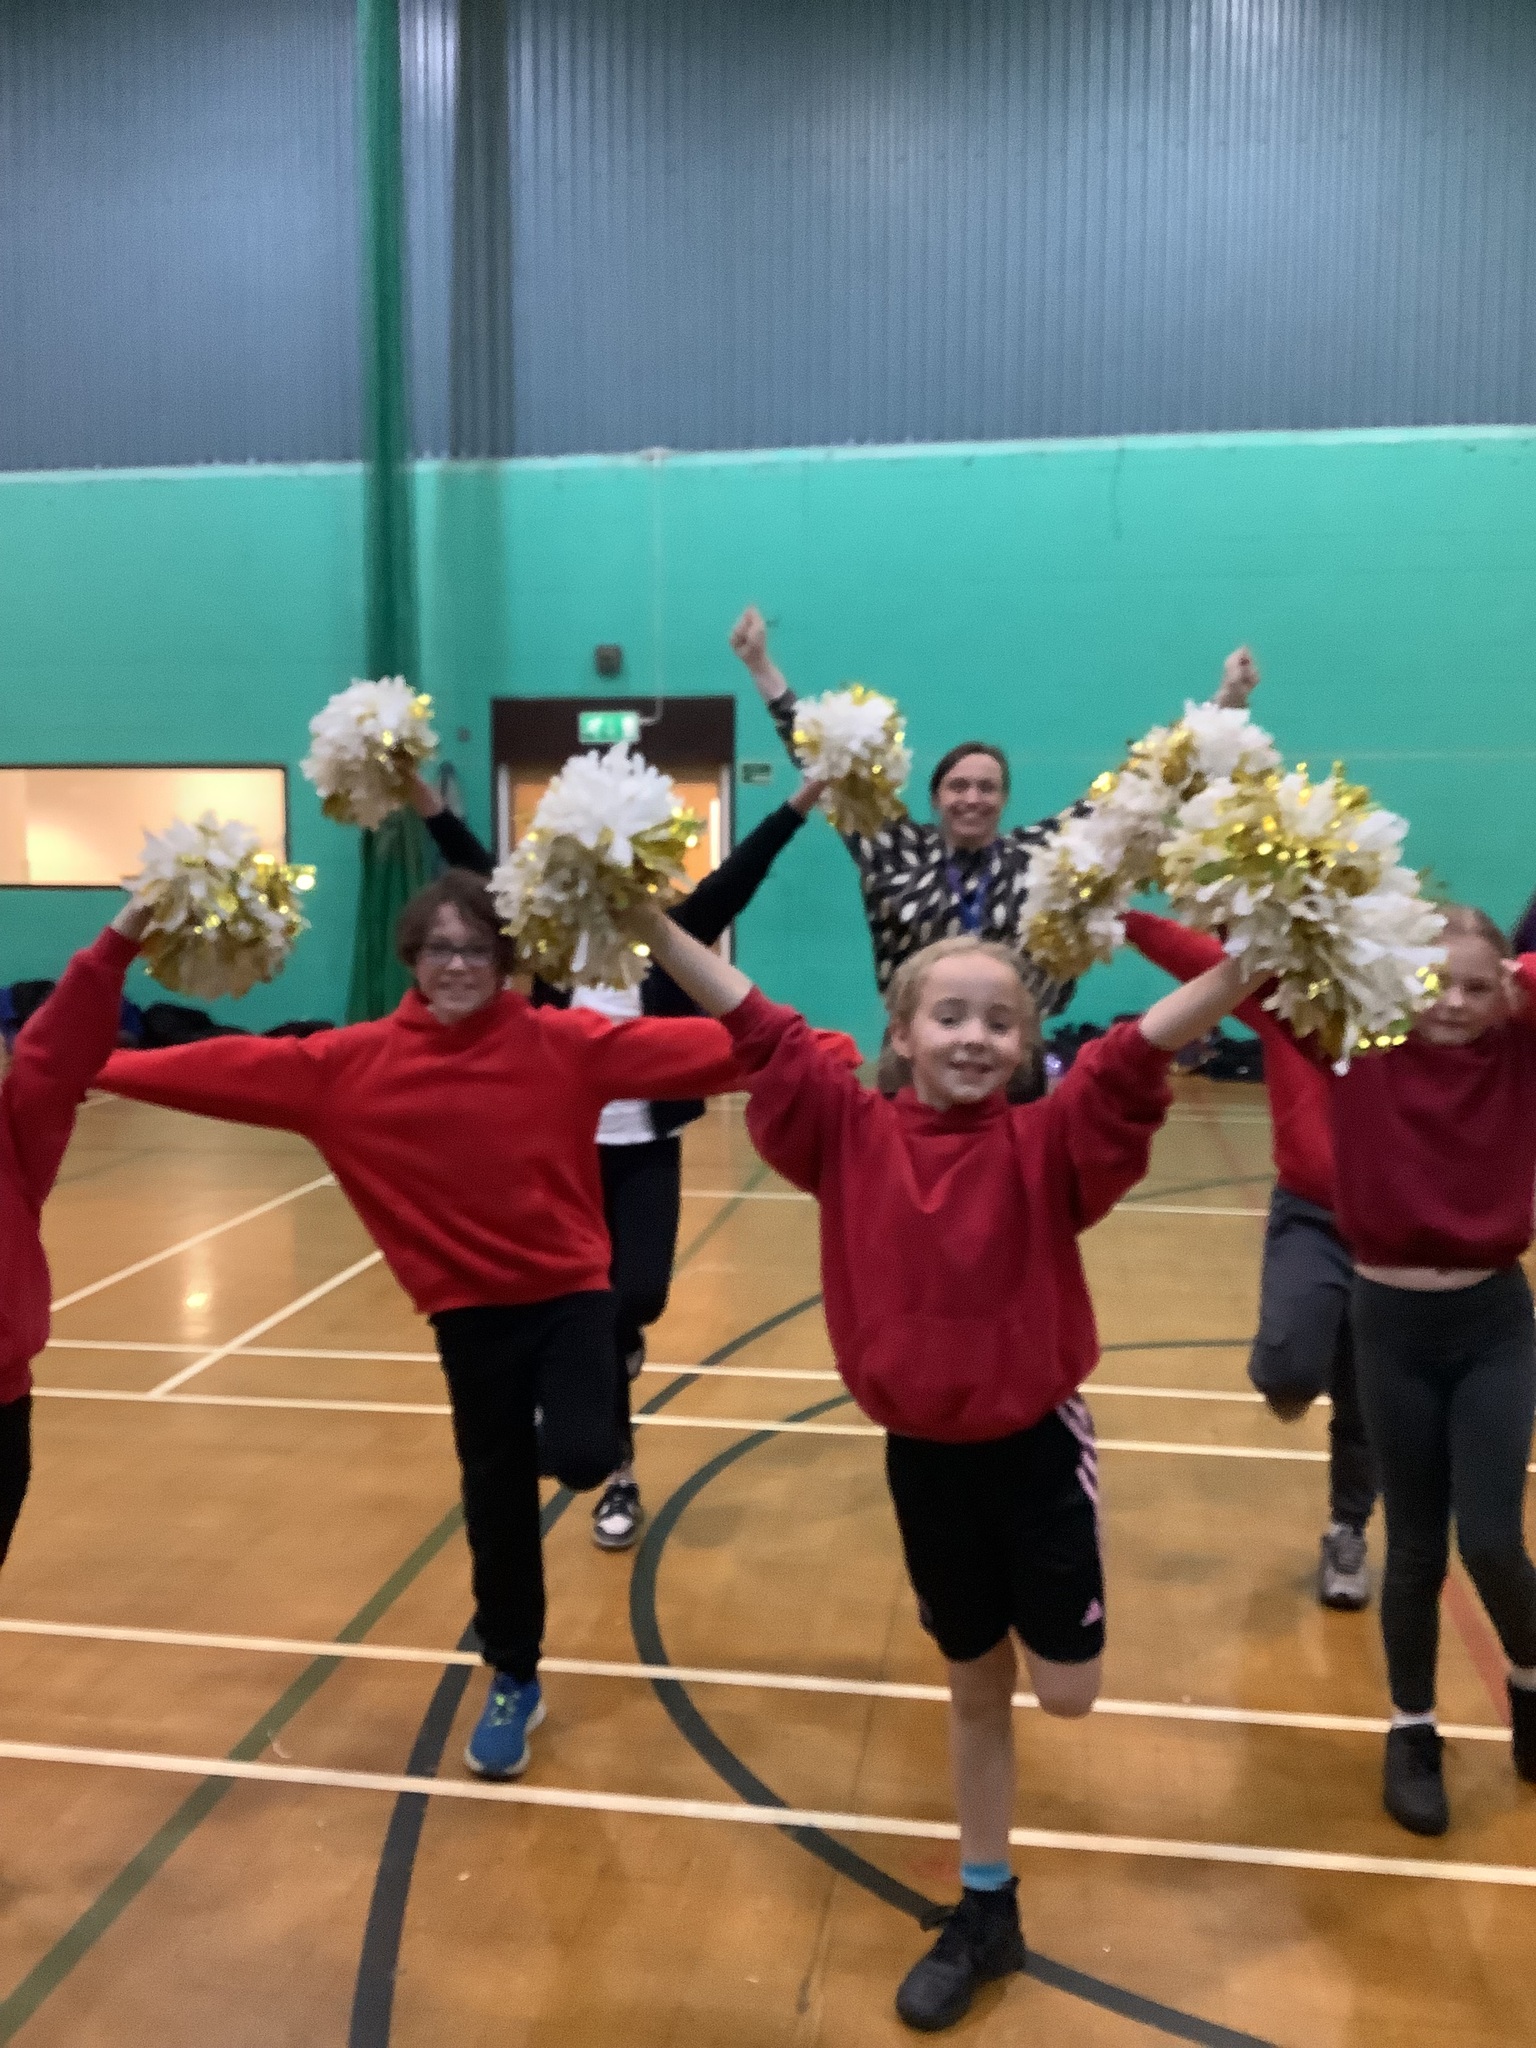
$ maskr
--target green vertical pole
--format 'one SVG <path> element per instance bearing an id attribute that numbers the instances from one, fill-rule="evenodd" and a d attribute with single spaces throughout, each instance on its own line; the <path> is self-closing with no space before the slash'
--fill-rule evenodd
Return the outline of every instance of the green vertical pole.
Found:
<path id="1" fill-rule="evenodd" d="M 405 334 L 406 282 L 399 0 L 358 0 L 358 75 L 360 83 L 363 398 L 364 414 L 366 664 L 369 677 L 400 675 L 415 683 L 420 675 L 410 464 L 409 412 Z M 434 871 L 431 843 L 414 811 L 402 811 L 362 836 L 361 873 L 348 1010 L 351 1022 L 381 1016 L 399 1000 L 410 979 L 393 955 L 392 928 L 401 905 Z"/>

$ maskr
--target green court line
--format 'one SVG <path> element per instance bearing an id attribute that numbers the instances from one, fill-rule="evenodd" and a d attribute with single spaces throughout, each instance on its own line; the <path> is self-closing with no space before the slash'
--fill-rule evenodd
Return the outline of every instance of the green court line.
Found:
<path id="1" fill-rule="evenodd" d="M 205 1780 L 177 1809 L 0 2004 L 0 2043 L 9 2043 L 233 1787 L 235 1780 Z M 462 1508 L 456 1504 L 333 1639 L 342 1645 L 360 1642 L 462 1528 Z M 346 1660 L 323 1656 L 315 1659 L 227 1753 L 231 1760 L 254 1761 Z"/>

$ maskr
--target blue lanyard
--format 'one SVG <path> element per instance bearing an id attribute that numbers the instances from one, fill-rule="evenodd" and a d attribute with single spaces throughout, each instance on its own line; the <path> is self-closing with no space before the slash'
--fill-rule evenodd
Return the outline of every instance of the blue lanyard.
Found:
<path id="1" fill-rule="evenodd" d="M 973 935 L 981 932 L 986 920 L 991 878 L 988 867 L 982 867 L 968 882 L 963 878 L 953 858 L 946 860 L 946 878 L 958 909 L 963 931 Z"/>

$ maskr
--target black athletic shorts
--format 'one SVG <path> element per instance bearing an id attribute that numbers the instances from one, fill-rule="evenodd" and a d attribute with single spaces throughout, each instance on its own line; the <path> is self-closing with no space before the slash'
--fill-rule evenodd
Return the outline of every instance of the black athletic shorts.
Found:
<path id="1" fill-rule="evenodd" d="M 1104 1592 L 1098 1533 L 1096 1452 L 1091 1418 L 1082 1398 L 1076 1397 L 1026 1431 L 984 1443 L 946 1444 L 891 1435 L 887 1440 L 887 1475 L 922 1624 L 951 1662 L 969 1662 L 989 1652 L 1012 1630 L 1029 1649 L 1049 1661 L 1080 1664 L 1099 1656 L 1104 1646 Z"/>

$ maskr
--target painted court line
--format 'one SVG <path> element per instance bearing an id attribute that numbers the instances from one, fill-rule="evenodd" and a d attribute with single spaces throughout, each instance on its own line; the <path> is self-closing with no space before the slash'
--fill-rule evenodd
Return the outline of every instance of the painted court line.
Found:
<path id="1" fill-rule="evenodd" d="M 0 1759 L 211 1779 L 542 1807 L 552 1809 L 822 1831 L 835 1834 L 950 1841 L 958 1839 L 957 1824 L 922 1819 L 517 1784 L 491 1784 L 476 1780 L 361 1771 L 173 1754 L 0 1740 Z M 1020 1828 L 1010 1832 L 1010 1843 L 1021 1848 L 1511 1887 L 1536 1888 L 1536 1868 L 1297 1850 L 1276 1847 Z"/>
<path id="2" fill-rule="evenodd" d="M 437 1668 L 479 1668 L 483 1660 L 476 1652 L 367 1642 L 352 1643 L 80 1623 L 53 1623 L 20 1618 L 0 1618 L 0 1633 L 54 1639 L 110 1642 L 137 1646 L 227 1651 L 239 1654 L 344 1658 L 364 1662 L 416 1664 Z M 545 1656 L 540 1671 L 550 1675 L 676 1683 L 945 1704 L 949 1689 L 932 1684 L 857 1679 L 826 1675 L 752 1671 Z M 1100 1699 L 1092 1711 L 1101 1716 L 1330 1733 L 1383 1735 L 1391 1723 L 1385 1718 L 1216 1706 L 1195 1703 Z M 1508 1731 L 1502 1724 L 1439 1724 L 1446 1738 L 1508 1742 Z M 1014 1694 L 1014 1706 L 1033 1710 L 1039 1703 L 1031 1693 Z"/>
<path id="3" fill-rule="evenodd" d="M 336 1185 L 332 1175 L 325 1174 L 225 1221 L 194 1234 L 166 1248 L 57 1299 L 52 1304 L 52 1311 L 56 1313 L 169 1259 L 321 1188 Z"/>
<path id="4" fill-rule="evenodd" d="M 211 1350 L 149 1390 L 148 1398 L 161 1400 L 210 1367 L 239 1350 L 251 1340 L 265 1333 L 342 1286 L 363 1272 L 381 1263 L 382 1254 L 374 1251 L 272 1314 L 264 1318 L 232 1340 Z"/>

